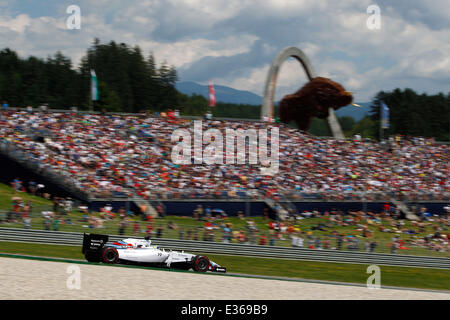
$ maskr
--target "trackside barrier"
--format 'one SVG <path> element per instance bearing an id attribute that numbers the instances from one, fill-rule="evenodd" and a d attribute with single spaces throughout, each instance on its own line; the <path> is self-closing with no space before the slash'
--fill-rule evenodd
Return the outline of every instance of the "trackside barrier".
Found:
<path id="1" fill-rule="evenodd" d="M 450 258 L 401 255 L 359 252 L 355 252 L 332 250 L 316 250 L 300 248 L 236 244 L 186 240 L 164 239 L 152 239 L 152 244 L 160 246 L 164 248 L 175 250 L 184 250 L 193 252 L 223 254 L 257 257 L 330 262 L 339 262 L 363 264 L 369 264 L 431 268 L 450 269 Z M 80 251 L 81 249 L 83 234 L 74 232 L 50 231 L 26 229 L 6 228 L 0 228 L 0 241 L 8 241 L 80 246 Z M 111 235 L 109 241 L 116 241 L 124 239 L 129 237 Z"/>

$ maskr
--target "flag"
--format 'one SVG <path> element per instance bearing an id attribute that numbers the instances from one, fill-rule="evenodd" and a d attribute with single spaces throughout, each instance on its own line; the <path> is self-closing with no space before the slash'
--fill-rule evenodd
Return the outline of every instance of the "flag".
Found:
<path id="1" fill-rule="evenodd" d="M 99 100 L 99 96 L 98 83 L 96 74 L 94 70 L 91 70 L 91 100 L 95 101 Z"/>
<path id="2" fill-rule="evenodd" d="M 210 79 L 209 84 L 209 106 L 212 107 L 216 106 L 216 99 L 214 87 L 212 82 Z"/>
<path id="3" fill-rule="evenodd" d="M 381 125 L 383 129 L 389 129 L 389 109 L 387 105 L 383 102 L 381 104 Z"/>

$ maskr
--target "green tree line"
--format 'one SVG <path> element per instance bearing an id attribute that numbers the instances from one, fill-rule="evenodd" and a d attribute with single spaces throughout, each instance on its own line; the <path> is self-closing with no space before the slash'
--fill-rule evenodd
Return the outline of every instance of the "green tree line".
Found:
<path id="1" fill-rule="evenodd" d="M 152 53 L 145 56 L 138 46 L 131 47 L 126 44 L 112 41 L 104 45 L 96 38 L 93 44 L 82 58 L 79 67 L 74 67 L 70 59 L 59 52 L 44 59 L 34 57 L 20 58 L 17 53 L 7 48 L 0 51 L 0 99 L 13 107 L 38 106 L 44 103 L 55 109 L 68 109 L 75 106 L 81 109 L 88 109 L 90 105 L 90 69 L 95 70 L 99 84 L 100 99 L 95 102 L 94 109 L 101 110 L 127 112 L 136 112 L 148 109 L 159 111 L 178 106 L 181 97 L 175 88 L 177 73 L 174 67 L 164 62 L 158 66 Z"/>
<path id="2" fill-rule="evenodd" d="M 437 140 L 442 141 L 450 141 L 450 92 L 446 95 L 442 93 L 434 94 L 436 95 L 419 94 L 413 90 L 408 88 L 403 90 L 397 88 L 391 92 L 380 91 L 373 100 L 369 117 L 373 124 L 372 135 L 378 130 L 380 122 L 380 105 L 383 101 L 390 109 L 390 128 L 385 131 L 385 135 L 400 134 L 411 136 L 433 137 Z"/>
<path id="3" fill-rule="evenodd" d="M 434 95 L 420 94 L 409 88 L 402 90 L 398 88 L 389 92 L 381 91 L 377 93 L 371 103 L 369 114 L 357 122 L 351 117 L 340 117 L 338 118 L 345 135 L 348 137 L 358 134 L 365 138 L 378 139 L 382 137 L 386 137 L 399 134 L 409 136 L 417 136 L 434 138 L 438 141 L 450 141 L 450 93 L 446 94 L 440 93 Z M 389 107 L 389 129 L 383 129 L 380 135 L 380 107 L 383 102 Z M 318 127 L 322 133 L 324 129 L 325 123 Z"/>

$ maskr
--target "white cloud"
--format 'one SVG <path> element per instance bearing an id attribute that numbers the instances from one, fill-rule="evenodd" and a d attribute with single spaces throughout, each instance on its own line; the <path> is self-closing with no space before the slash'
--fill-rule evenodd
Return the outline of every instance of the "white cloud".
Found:
<path id="1" fill-rule="evenodd" d="M 0 1 L 0 42 L 3 47 L 9 47 L 24 56 L 33 55 L 44 57 L 59 50 L 71 57 L 76 65 L 96 36 L 104 42 L 112 40 L 141 46 L 145 53 L 152 50 L 160 63 L 164 60 L 182 70 L 198 67 L 204 57 L 223 57 L 225 68 L 215 68 L 220 75 L 213 74 L 205 67 L 204 79 L 194 79 L 200 81 L 213 77 L 216 83 L 228 85 L 262 94 L 264 84 L 269 66 L 278 51 L 287 46 L 298 46 L 307 54 L 318 74 L 332 78 L 358 94 L 356 98 L 360 101 L 369 100 L 377 91 L 406 86 L 432 93 L 439 91 L 448 92 L 450 73 L 450 2 L 437 0 L 424 1 L 418 0 L 376 1 L 381 8 L 382 28 L 376 31 L 366 29 L 367 7 L 375 2 L 371 0 L 349 0 L 344 2 L 307 0 L 160 0 L 123 1 L 117 0 L 78 1 L 82 14 L 82 30 L 68 30 L 64 27 L 67 16 L 61 2 L 49 0 L 44 14 L 36 14 L 39 8 L 34 2 Z M 287 61 L 283 66 L 279 76 L 276 97 L 295 91 L 307 79 L 296 61 Z M 213 63 L 221 63 L 221 59 L 215 59 Z"/>
<path id="2" fill-rule="evenodd" d="M 4 17 L 0 17 L 0 27 L 2 27 L 18 33 L 22 34 L 25 30 L 30 24 L 30 19 L 28 15 L 24 14 L 21 14 L 14 18 Z"/>
<path id="3" fill-rule="evenodd" d="M 284 95 L 292 93 L 298 90 L 301 86 L 307 82 L 307 78 L 305 73 L 298 61 L 293 59 L 289 59 L 283 63 L 279 71 L 277 79 L 277 86 L 275 92 L 275 100 L 280 100 Z M 244 90 L 250 91 L 262 96 L 264 92 L 264 87 L 270 65 L 268 64 L 261 67 L 251 69 L 247 76 L 241 77 L 234 79 L 226 79 L 222 81 L 218 84 L 226 85 Z"/>
<path id="4" fill-rule="evenodd" d="M 256 37 L 247 35 L 241 36 L 232 36 L 224 38 L 219 41 L 215 40 L 201 39 L 193 39 L 180 41 L 173 43 L 160 43 L 152 41 L 143 41 L 139 43 L 142 48 L 148 50 L 152 50 L 157 58 L 164 58 L 168 63 L 177 67 L 187 67 L 193 62 L 207 56 L 216 57 L 224 57 L 231 56 L 242 53 L 248 52 L 250 48 L 256 39 Z"/>

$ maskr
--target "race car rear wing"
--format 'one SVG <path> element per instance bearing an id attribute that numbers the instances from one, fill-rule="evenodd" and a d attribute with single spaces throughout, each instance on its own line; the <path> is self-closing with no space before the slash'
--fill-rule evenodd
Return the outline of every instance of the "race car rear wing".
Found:
<path id="1" fill-rule="evenodd" d="M 108 241 L 110 236 L 106 235 L 96 234 L 88 234 L 84 233 L 83 238 L 83 242 L 82 253 L 85 254 L 88 252 L 96 252 L 100 253 L 101 250 Z"/>

